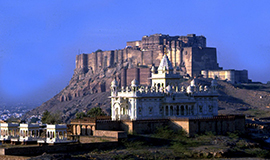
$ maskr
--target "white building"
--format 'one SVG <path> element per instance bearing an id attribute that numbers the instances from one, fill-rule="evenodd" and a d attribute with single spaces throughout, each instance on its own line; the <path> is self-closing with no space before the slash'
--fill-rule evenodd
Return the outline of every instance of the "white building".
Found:
<path id="1" fill-rule="evenodd" d="M 0 128 L 0 140 L 3 141 L 12 140 L 10 139 L 17 136 L 18 129 L 19 130 L 18 128 L 19 124 L 17 123 L 1 123 L 0 126 L 1 130 Z"/>
<path id="2" fill-rule="evenodd" d="M 152 67 L 152 87 L 144 86 L 139 86 L 136 79 L 133 80 L 130 87 L 123 88 L 123 86 L 121 90 L 118 89 L 118 82 L 115 80 L 112 81 L 111 86 L 111 116 L 112 120 L 130 120 L 153 119 L 169 118 L 184 117 L 188 118 L 203 117 L 212 117 L 218 115 L 217 90 L 216 92 L 217 83 L 214 79 L 211 84 L 211 90 L 206 86 L 197 86 L 196 79 L 192 80 L 190 84 L 187 88 L 179 86 L 181 76 L 173 73 L 172 66 L 166 54 L 165 54 L 162 59 L 160 64 L 158 68 L 158 72 L 155 71 L 155 67 Z"/>
<path id="3" fill-rule="evenodd" d="M 27 124 L 21 123 L 19 127 L 19 134 L 12 138 L 11 137 L 11 142 L 23 142 L 21 143 L 30 142 L 36 142 L 39 137 L 40 133 L 39 129 L 39 125 L 37 124 Z"/>
<path id="4" fill-rule="evenodd" d="M 62 124 L 50 125 L 47 124 L 46 131 L 46 141 L 39 140 L 38 143 L 66 143 L 73 142 L 68 140 L 67 139 L 67 126 L 66 124 Z"/>
<path id="5" fill-rule="evenodd" d="M 205 78 L 218 78 L 220 80 L 226 80 L 228 82 L 233 84 L 238 83 L 247 83 L 249 82 L 248 75 L 248 71 L 246 70 L 237 70 L 231 69 L 229 70 L 203 70 L 201 71 L 201 75 Z"/>

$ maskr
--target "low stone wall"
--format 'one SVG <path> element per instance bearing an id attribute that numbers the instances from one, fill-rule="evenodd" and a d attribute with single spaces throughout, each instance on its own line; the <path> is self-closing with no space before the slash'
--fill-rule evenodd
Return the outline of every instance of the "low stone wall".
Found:
<path id="1" fill-rule="evenodd" d="M 0 155 L 10 155 L 27 156 L 31 156 L 40 155 L 44 153 L 44 152 L 49 153 L 69 152 L 78 151 L 90 151 L 96 149 L 96 148 L 101 149 L 107 149 L 114 148 L 118 146 L 118 142 L 102 142 L 98 143 L 97 141 L 97 143 L 77 144 L 62 144 L 50 146 L 37 146 L 27 147 L 27 146 L 12 148 L 1 148 L 0 151 Z"/>
<path id="2" fill-rule="evenodd" d="M 163 126 L 170 126 L 168 127 L 174 130 L 178 130 L 182 129 L 186 131 L 187 132 L 189 136 L 194 136 L 196 134 L 204 133 L 208 131 L 210 131 L 217 134 L 225 134 L 228 132 L 232 132 L 237 131 L 241 133 L 245 133 L 245 116 L 243 115 L 220 115 L 218 116 L 206 118 L 185 118 L 163 119 L 144 120 L 128 121 L 121 121 L 120 127 L 122 127 L 120 129 L 130 133 L 145 134 L 150 133 L 154 133 L 157 128 Z"/>
<path id="3" fill-rule="evenodd" d="M 107 137 L 119 139 L 123 138 L 127 138 L 127 132 L 123 131 L 114 131 L 100 130 L 96 130 L 93 132 L 93 136 L 102 137 Z"/>
<path id="4" fill-rule="evenodd" d="M 166 119 L 148 119 L 150 120 L 145 120 L 127 121 L 122 121 L 121 124 L 122 129 L 130 133 L 143 134 L 154 133 L 158 127 L 166 126 L 168 125 L 170 120 Z"/>
<path id="5" fill-rule="evenodd" d="M 98 120 L 96 123 L 96 130 L 111 130 L 115 131 L 119 130 L 120 126 L 120 121 L 103 120 L 102 120 Z"/>
<path id="6" fill-rule="evenodd" d="M 117 138 L 103 137 L 86 136 L 85 136 L 80 136 L 79 138 L 79 142 L 82 143 L 88 143 L 103 142 L 117 142 L 118 140 Z"/>

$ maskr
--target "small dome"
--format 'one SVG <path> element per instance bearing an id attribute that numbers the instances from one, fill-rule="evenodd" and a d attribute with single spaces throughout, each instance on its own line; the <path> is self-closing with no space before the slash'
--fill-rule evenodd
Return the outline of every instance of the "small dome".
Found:
<path id="1" fill-rule="evenodd" d="M 204 91 L 208 91 L 209 90 L 208 86 L 205 86 L 204 89 Z"/>
<path id="2" fill-rule="evenodd" d="M 138 86 L 138 82 L 135 78 L 131 83 L 131 86 Z"/>
<path id="3" fill-rule="evenodd" d="M 190 82 L 190 86 L 197 86 L 198 82 L 199 81 L 195 78 Z"/>
<path id="4" fill-rule="evenodd" d="M 187 89 L 187 93 L 190 93 L 188 94 L 192 93 L 192 89 L 191 86 L 188 86 Z"/>
<path id="5" fill-rule="evenodd" d="M 118 84 L 118 83 L 115 78 L 111 83 L 112 86 L 117 86 Z"/>
<path id="6" fill-rule="evenodd" d="M 151 66 L 153 67 L 151 69 L 152 73 L 154 73 L 156 69 L 155 70 L 155 66 Z"/>
<path id="7" fill-rule="evenodd" d="M 170 93 L 172 92 L 172 89 L 170 85 L 169 84 L 166 88 L 167 92 Z"/>

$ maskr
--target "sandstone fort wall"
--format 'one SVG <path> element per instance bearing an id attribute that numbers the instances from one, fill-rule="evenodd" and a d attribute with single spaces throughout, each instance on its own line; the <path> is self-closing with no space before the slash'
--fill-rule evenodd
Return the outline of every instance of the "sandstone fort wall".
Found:
<path id="1" fill-rule="evenodd" d="M 118 50 L 104 51 L 94 52 L 89 54 L 85 54 L 77 55 L 76 60 L 76 69 L 81 69 L 83 73 L 91 70 L 95 74 L 99 69 L 103 69 L 107 67 L 116 67 L 117 64 L 129 63 L 129 68 L 140 66 L 146 66 L 151 67 L 154 63 L 154 65 L 158 66 L 161 59 L 164 54 L 164 50 L 166 47 L 166 51 L 174 67 L 187 68 L 186 71 L 190 76 L 194 76 L 200 72 L 196 70 L 207 69 L 218 69 L 218 66 L 216 56 L 216 48 L 206 48 L 206 38 L 203 36 L 197 36 L 192 34 L 185 36 L 172 36 L 166 35 L 156 34 L 154 35 L 147 36 L 143 36 L 141 41 L 135 41 L 127 42 L 127 47 L 123 49 Z M 196 67 L 193 72 L 192 67 Z"/>

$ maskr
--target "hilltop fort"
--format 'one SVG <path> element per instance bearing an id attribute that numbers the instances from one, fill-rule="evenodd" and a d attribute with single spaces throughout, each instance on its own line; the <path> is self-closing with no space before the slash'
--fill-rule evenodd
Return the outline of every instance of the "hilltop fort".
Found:
<path id="1" fill-rule="evenodd" d="M 194 34 L 189 34 L 186 36 L 172 36 L 160 34 L 155 34 L 148 36 L 143 36 L 142 40 L 134 41 L 128 41 L 124 49 L 105 51 L 98 50 L 95 52 L 88 54 L 84 53 L 76 56 L 76 68 L 74 74 L 79 76 L 79 80 L 84 78 L 86 73 L 89 75 L 110 72 L 114 68 L 118 69 L 120 86 L 125 86 L 130 83 L 133 79 L 137 79 L 141 85 L 150 85 L 151 83 L 150 77 L 151 73 L 151 66 L 158 66 L 165 52 L 172 64 L 173 72 L 185 77 L 192 77 L 203 76 L 206 78 L 213 78 L 217 77 L 222 80 L 227 80 L 232 83 L 243 82 L 248 82 L 247 70 L 235 71 L 237 70 L 223 70 L 217 62 L 216 48 L 206 46 L 206 38 L 203 36 L 197 36 Z M 110 84 L 108 83 L 104 83 L 100 85 L 100 88 L 93 89 L 93 92 L 102 91 L 100 92 L 108 91 Z"/>
<path id="2" fill-rule="evenodd" d="M 59 111 L 63 113 L 62 119 L 65 121 L 69 121 L 78 111 L 82 111 L 94 107 L 100 107 L 110 115 L 110 100 L 107 98 L 110 94 L 111 82 L 115 79 L 118 83 L 119 87 L 125 87 L 131 84 L 131 81 L 135 79 L 138 81 L 138 85 L 151 86 L 152 82 L 151 75 L 153 71 L 157 71 L 163 56 L 166 54 L 171 63 L 171 68 L 168 70 L 183 79 L 187 79 L 197 77 L 212 78 L 216 78 L 220 80 L 224 80 L 233 84 L 240 82 L 248 83 L 248 74 L 246 70 L 224 70 L 219 65 L 217 61 L 217 49 L 213 47 L 207 47 L 206 42 L 206 38 L 203 36 L 198 36 L 194 34 L 189 34 L 186 36 L 172 36 L 161 34 L 156 34 L 148 36 L 143 36 L 141 40 L 133 41 L 128 41 L 123 49 L 104 51 L 100 50 L 90 53 L 83 53 L 76 56 L 76 67 L 73 75 L 68 85 L 61 92 L 45 103 L 28 113 L 31 114 L 41 114 L 46 109 L 52 112 Z"/>
<path id="3" fill-rule="evenodd" d="M 175 71 L 179 71 L 183 75 L 192 76 L 190 77 L 198 76 L 203 69 L 210 70 L 219 70 L 221 69 L 217 63 L 216 48 L 206 47 L 206 38 L 203 36 L 197 36 L 194 34 L 189 34 L 186 36 L 172 36 L 160 34 L 155 34 L 148 36 L 143 36 L 142 40 L 134 41 L 129 41 L 124 49 L 107 51 L 99 51 L 89 54 L 81 54 L 76 56 L 76 73 L 85 73 L 89 72 L 94 73 L 103 69 L 115 67 L 119 65 L 123 65 L 128 68 L 145 67 L 151 68 L 152 64 L 158 66 L 163 55 L 166 49 L 168 57 L 172 63 Z"/>

